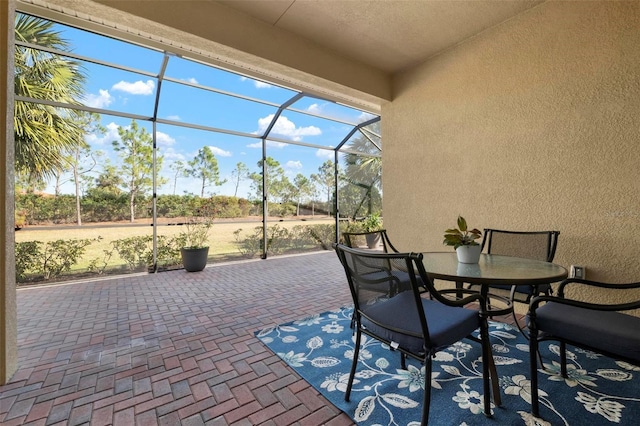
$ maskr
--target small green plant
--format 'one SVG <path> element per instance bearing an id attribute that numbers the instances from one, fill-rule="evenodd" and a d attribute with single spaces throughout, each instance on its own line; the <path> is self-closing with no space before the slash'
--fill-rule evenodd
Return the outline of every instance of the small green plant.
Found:
<path id="1" fill-rule="evenodd" d="M 253 234 L 243 237 L 241 236 L 242 228 L 233 232 L 238 246 L 238 250 L 246 257 L 253 257 L 263 250 L 263 226 L 254 227 Z M 289 248 L 289 244 L 291 237 L 290 231 L 275 224 L 267 227 L 267 252 L 273 255 L 278 255 L 284 253 Z"/>
<path id="2" fill-rule="evenodd" d="M 331 245 L 335 239 L 335 226 L 331 224 L 320 224 L 318 225 L 312 225 L 308 227 L 308 231 L 313 240 L 319 243 L 324 250 L 328 250 L 332 249 Z"/>
<path id="3" fill-rule="evenodd" d="M 188 220 L 185 225 L 185 230 L 179 234 L 184 241 L 184 248 L 193 249 L 208 247 L 208 239 L 210 230 L 213 226 L 212 222 L 201 218 L 194 217 Z"/>
<path id="4" fill-rule="evenodd" d="M 129 270 L 134 270 L 148 265 L 149 251 L 149 247 L 152 242 L 152 235 L 144 235 L 142 236 L 137 236 L 116 240 L 111 243 L 118 254 L 127 264 Z"/>
<path id="5" fill-rule="evenodd" d="M 458 216 L 457 222 L 458 228 L 450 228 L 445 231 L 443 244 L 454 247 L 456 249 L 461 246 L 470 245 L 480 245 L 475 240 L 479 239 L 482 235 L 481 231 L 475 228 L 469 230 L 466 220 L 462 216 Z"/>
<path id="6" fill-rule="evenodd" d="M 370 232 L 377 231 L 382 229 L 382 219 L 378 213 L 374 213 L 367 216 L 364 220 L 362 224 L 363 230 L 366 232 Z"/>
<path id="7" fill-rule="evenodd" d="M 167 269 L 181 264 L 180 248 L 184 246 L 184 240 L 179 236 L 172 237 L 162 236 L 158 236 L 157 249 L 157 264 L 159 268 L 165 268 Z M 153 261 L 153 251 L 151 250 L 149 254 L 149 264 L 151 265 Z"/>
<path id="8" fill-rule="evenodd" d="M 87 268 L 89 272 L 95 273 L 99 275 L 103 274 L 107 268 L 112 257 L 115 249 L 110 250 L 102 249 L 103 254 L 102 258 L 98 257 L 91 260 Z"/>
<path id="9" fill-rule="evenodd" d="M 254 234 L 246 237 L 241 236 L 242 228 L 238 229 L 233 233 L 235 238 L 238 249 L 242 255 L 248 258 L 251 258 L 257 255 L 261 248 L 262 236 L 262 227 L 256 227 L 254 230 Z"/>
<path id="10" fill-rule="evenodd" d="M 196 249 L 208 247 L 208 240 L 210 231 L 213 225 L 214 211 L 215 211 L 212 200 L 207 200 L 197 209 L 196 213 L 188 218 L 185 224 L 185 230 L 179 234 L 179 238 L 183 238 L 184 242 L 183 248 L 190 249 Z"/>

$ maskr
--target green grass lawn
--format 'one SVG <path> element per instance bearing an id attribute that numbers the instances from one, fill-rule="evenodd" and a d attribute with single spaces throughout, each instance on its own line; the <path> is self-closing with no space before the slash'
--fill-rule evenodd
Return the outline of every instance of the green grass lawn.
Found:
<path id="1" fill-rule="evenodd" d="M 61 226 L 57 228 L 53 227 L 38 227 L 34 226 L 23 228 L 15 233 L 16 242 L 34 241 L 49 242 L 58 240 L 81 239 L 96 239 L 100 237 L 100 241 L 95 241 L 86 247 L 84 254 L 78 263 L 72 266 L 70 274 L 65 275 L 64 280 L 74 279 L 82 275 L 86 275 L 87 269 L 91 261 L 97 258 L 103 260 L 105 251 L 112 251 L 112 241 L 135 236 L 153 235 L 153 226 L 139 224 L 133 225 L 124 223 L 105 227 L 98 227 L 87 224 L 80 227 Z M 262 225 L 261 221 L 235 222 L 227 222 L 222 221 L 214 223 L 209 236 L 209 261 L 247 258 L 241 251 L 241 246 L 236 240 L 234 233 L 237 229 L 242 229 L 240 234 L 243 238 L 254 233 L 254 228 Z M 281 228 L 290 229 L 298 225 L 333 224 L 334 219 L 330 218 L 323 219 L 271 221 L 268 226 L 276 225 Z M 126 263 L 115 251 L 107 263 L 107 269 L 109 273 L 126 272 Z M 166 226 L 160 225 L 157 231 L 158 236 L 175 236 L 185 229 L 182 225 Z M 308 249 L 321 249 L 319 246 Z"/>

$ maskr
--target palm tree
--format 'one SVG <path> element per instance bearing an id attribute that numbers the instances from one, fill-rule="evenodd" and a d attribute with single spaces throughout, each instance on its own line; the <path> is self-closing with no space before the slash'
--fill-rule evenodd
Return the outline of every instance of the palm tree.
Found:
<path id="1" fill-rule="evenodd" d="M 18 174 L 27 175 L 30 180 L 43 180 L 52 176 L 54 171 L 62 169 L 65 164 L 65 156 L 73 150 L 83 138 L 83 132 L 76 119 L 76 112 L 33 102 L 16 101 L 14 118 L 15 136 L 15 167 Z M 85 77 L 79 63 L 59 55 L 34 48 L 16 45 L 15 50 L 15 95 L 39 100 L 60 102 L 75 105 L 84 92 Z M 53 22 L 18 13 L 16 17 L 15 30 L 15 41 L 28 43 L 62 51 L 69 51 L 69 45 L 53 27 Z"/>
<path id="2" fill-rule="evenodd" d="M 362 155 L 360 155 L 350 153 L 345 156 L 345 170 L 344 177 L 347 183 L 356 186 L 362 194 L 360 201 L 353 211 L 353 216 L 356 217 L 366 201 L 368 202 L 367 211 L 368 216 L 374 213 L 374 195 L 378 195 L 381 190 L 382 166 L 382 160 L 380 156 L 380 149 L 369 139 L 372 138 L 378 141 L 380 130 L 380 122 L 376 122 L 364 128 L 362 134 L 352 140 L 349 144 L 349 149 L 362 153 Z"/>

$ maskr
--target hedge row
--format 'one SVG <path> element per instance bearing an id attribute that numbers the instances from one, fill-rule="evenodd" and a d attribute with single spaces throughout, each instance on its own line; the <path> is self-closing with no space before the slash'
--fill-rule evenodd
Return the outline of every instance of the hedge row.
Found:
<path id="1" fill-rule="evenodd" d="M 233 218 L 246 217 L 262 210 L 245 199 L 231 196 L 215 196 L 205 199 L 191 195 L 158 195 L 156 203 L 158 217 L 173 218 L 195 215 L 204 203 L 212 203 L 215 207 L 215 215 L 219 218 Z M 16 208 L 16 221 L 22 222 L 17 225 L 58 224 L 71 224 L 76 222 L 76 200 L 74 195 L 61 195 L 31 194 L 16 194 L 15 198 Z M 130 219 L 129 199 L 126 194 L 117 194 L 95 191 L 90 195 L 82 197 L 80 203 L 82 223 L 121 221 Z M 135 218 L 152 218 L 152 201 L 150 197 L 141 197 L 136 200 L 135 207 Z"/>

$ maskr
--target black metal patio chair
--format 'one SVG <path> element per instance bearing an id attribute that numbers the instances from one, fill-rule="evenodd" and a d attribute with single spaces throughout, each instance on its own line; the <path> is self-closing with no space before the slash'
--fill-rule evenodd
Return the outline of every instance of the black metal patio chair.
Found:
<path id="1" fill-rule="evenodd" d="M 363 232 L 344 232 L 341 234 L 344 240 L 345 245 L 352 248 L 364 248 L 380 250 L 386 253 L 389 252 L 398 252 L 391 242 L 385 229 L 380 229 L 382 230 Z"/>
<path id="2" fill-rule="evenodd" d="M 425 272 L 421 254 L 401 253 L 384 253 L 370 250 L 354 249 L 341 244 L 333 244 L 344 268 L 354 303 L 356 342 L 345 398 L 348 402 L 356 372 L 362 333 L 385 343 L 400 353 L 402 369 L 408 356 L 418 360 L 425 366 L 425 387 L 422 418 L 422 425 L 428 422 L 431 391 L 432 357 L 439 351 L 466 337 L 481 343 L 484 397 L 484 415 L 491 417 L 491 391 L 490 376 L 492 380 L 495 405 L 501 405 L 489 338 L 487 321 L 484 315 L 484 302 L 482 296 L 475 292 L 460 300 L 452 300 L 440 295 Z M 402 286 L 393 272 L 396 268 L 408 271 L 410 287 Z M 418 285 L 418 275 L 428 288 L 433 300 L 422 297 Z M 480 310 L 464 308 L 469 303 L 479 303 Z M 472 334 L 480 329 L 480 339 Z"/>
<path id="3" fill-rule="evenodd" d="M 530 305 L 528 317 L 530 341 L 530 363 L 532 410 L 534 416 L 539 417 L 538 383 L 536 355 L 540 340 L 557 340 L 560 344 L 561 375 L 567 377 L 567 364 L 566 346 L 571 345 L 590 350 L 640 367 L 640 317 L 630 315 L 625 312 L 640 308 L 640 282 L 625 284 L 614 284 L 571 278 L 561 282 L 558 288 L 557 296 L 542 295 L 533 298 Z M 625 302 L 616 304 L 590 303 L 565 297 L 566 289 L 571 286 L 586 286 L 606 289 L 612 292 L 625 295 L 629 298 Z M 625 300 L 624 296 L 614 300 Z"/>
<path id="4" fill-rule="evenodd" d="M 482 248 L 488 254 L 504 255 L 553 262 L 557 246 L 559 231 L 515 231 L 491 229 L 484 229 Z M 520 328 L 513 305 L 514 302 L 528 304 L 533 296 L 544 294 L 552 294 L 551 284 L 521 286 L 507 285 L 491 285 L 488 297 L 490 306 L 492 299 L 504 301 L 507 307 L 494 310 L 488 307 L 488 317 L 499 316 L 508 313 L 512 314 L 516 325 Z M 473 289 L 473 284 L 468 286 Z"/>
<path id="5" fill-rule="evenodd" d="M 381 251 L 385 253 L 398 253 L 398 251 L 391 242 L 385 229 L 375 231 L 353 232 L 342 232 L 344 243 L 347 247 L 354 248 L 367 249 Z M 409 274 L 404 270 L 400 269 L 402 266 L 396 265 L 393 272 L 400 282 L 400 285 L 409 286 Z M 420 277 L 416 277 L 422 292 L 426 292 L 426 289 L 422 282 Z"/>

